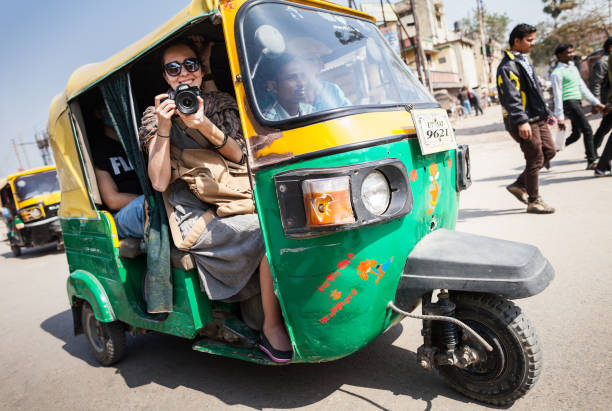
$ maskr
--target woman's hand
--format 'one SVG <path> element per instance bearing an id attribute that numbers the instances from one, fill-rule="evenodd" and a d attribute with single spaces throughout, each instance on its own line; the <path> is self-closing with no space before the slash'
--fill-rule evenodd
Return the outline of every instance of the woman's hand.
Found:
<path id="1" fill-rule="evenodd" d="M 214 145 L 218 145 L 222 143 L 222 138 L 219 142 L 215 135 L 216 127 L 204 114 L 204 103 L 202 98 L 198 95 L 198 110 L 192 114 L 184 114 L 177 110 L 177 112 L 187 127 L 198 130 L 207 137 L 210 142 Z"/>
<path id="2" fill-rule="evenodd" d="M 155 111 L 157 116 L 158 124 L 158 133 L 163 135 L 168 136 L 170 132 L 172 124 L 171 120 L 173 115 L 175 115 L 178 111 L 176 108 L 176 104 L 174 100 L 168 99 L 168 94 L 166 93 L 156 95 L 155 100 Z"/>

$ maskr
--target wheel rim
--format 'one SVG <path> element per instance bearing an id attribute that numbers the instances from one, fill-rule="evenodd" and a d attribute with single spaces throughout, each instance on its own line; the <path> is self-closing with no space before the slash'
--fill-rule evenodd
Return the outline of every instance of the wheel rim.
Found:
<path id="1" fill-rule="evenodd" d="M 478 322 L 470 320 L 463 321 L 472 328 L 490 344 L 493 348 L 493 352 L 487 352 L 473 337 L 469 336 L 466 338 L 466 342 L 477 350 L 480 356 L 483 360 L 466 368 L 467 369 L 461 371 L 468 374 L 472 380 L 489 381 L 497 379 L 502 376 L 506 369 L 507 361 L 507 351 L 498 335 L 486 326 Z"/>
<path id="2" fill-rule="evenodd" d="M 102 326 L 92 313 L 88 313 L 86 324 L 87 333 L 90 342 L 93 348 L 98 352 L 102 352 L 104 348 L 104 336 Z"/>

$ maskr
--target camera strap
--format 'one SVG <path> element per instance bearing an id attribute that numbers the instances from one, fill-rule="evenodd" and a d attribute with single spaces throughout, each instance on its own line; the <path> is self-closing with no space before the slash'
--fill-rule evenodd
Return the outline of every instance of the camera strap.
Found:
<path id="1" fill-rule="evenodd" d="M 213 147 L 209 140 L 198 130 L 190 128 L 189 129 L 181 118 L 177 116 L 172 119 L 173 123 L 174 123 L 186 134 L 190 137 L 203 148 L 208 149 Z"/>

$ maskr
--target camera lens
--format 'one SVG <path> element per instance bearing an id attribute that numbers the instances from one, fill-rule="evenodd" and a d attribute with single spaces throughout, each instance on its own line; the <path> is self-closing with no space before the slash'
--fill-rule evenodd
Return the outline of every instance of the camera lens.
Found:
<path id="1" fill-rule="evenodd" d="M 185 90 L 178 93 L 177 98 L 176 96 L 177 107 L 180 112 L 184 114 L 192 114 L 196 112 L 198 107 L 197 96 L 193 91 L 189 90 Z"/>

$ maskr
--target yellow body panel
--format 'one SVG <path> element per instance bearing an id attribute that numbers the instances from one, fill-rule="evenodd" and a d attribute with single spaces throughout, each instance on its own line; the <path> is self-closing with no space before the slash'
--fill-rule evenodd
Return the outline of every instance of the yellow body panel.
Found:
<path id="1" fill-rule="evenodd" d="M 60 190 L 46 195 L 41 196 L 37 196 L 21 202 L 16 203 L 18 208 L 20 209 L 36 204 L 41 203 L 45 205 L 51 205 L 60 202 L 61 198 L 61 194 Z"/>
<path id="2" fill-rule="evenodd" d="M 14 181 L 19 177 L 27 175 L 31 175 L 56 169 L 56 165 L 51 165 L 33 169 L 27 170 L 10 175 L 0 180 L 0 189 L 4 188 L 8 184 L 10 184 L 14 202 L 18 210 L 28 207 L 35 204 L 42 203 L 45 205 L 51 205 L 60 202 L 60 193 L 59 191 L 40 196 L 34 197 L 20 202 L 16 195 L 16 191 L 14 185 Z M 44 213 L 44 210 L 40 210 Z"/>
<path id="3" fill-rule="evenodd" d="M 262 157 L 272 154 L 277 154 L 281 155 L 290 154 L 294 156 L 335 147 L 357 143 L 375 139 L 411 133 L 415 132 L 412 117 L 407 111 L 399 111 L 365 113 L 334 119 L 300 128 L 284 131 L 281 137 L 275 140 L 267 147 L 260 150 L 256 153 L 256 158 Z"/>

